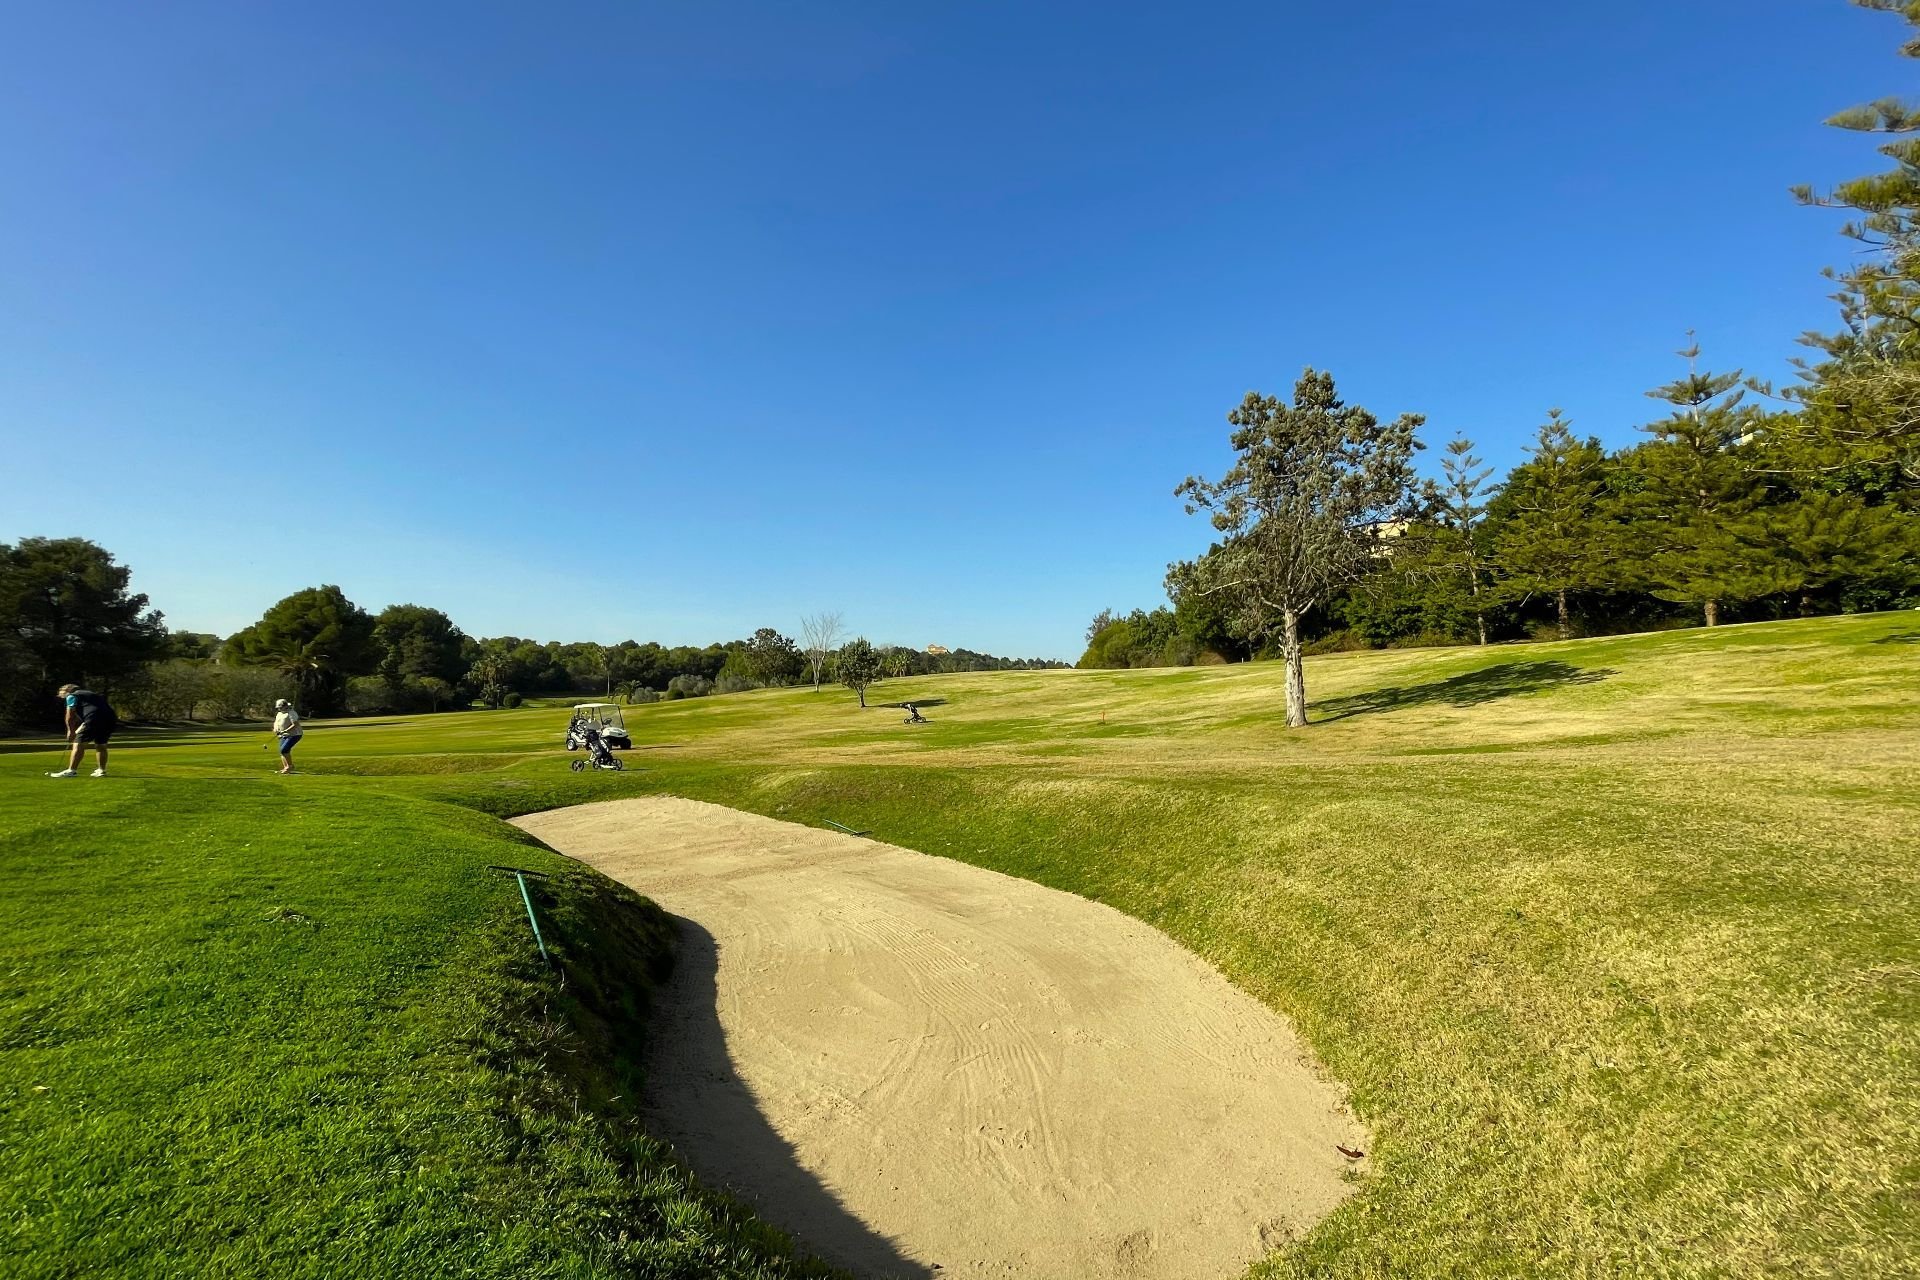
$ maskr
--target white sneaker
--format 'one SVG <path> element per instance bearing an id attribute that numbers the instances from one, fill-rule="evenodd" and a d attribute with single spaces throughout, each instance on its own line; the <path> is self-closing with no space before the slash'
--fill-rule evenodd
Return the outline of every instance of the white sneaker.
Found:
<path id="1" fill-rule="evenodd" d="M 68 778 L 78 776 L 77 771 L 71 768 L 51 773 L 47 776 L 54 778 Z"/>
<path id="2" fill-rule="evenodd" d="M 96 768 L 89 776 L 96 778 L 106 777 L 108 772 L 103 768 Z"/>

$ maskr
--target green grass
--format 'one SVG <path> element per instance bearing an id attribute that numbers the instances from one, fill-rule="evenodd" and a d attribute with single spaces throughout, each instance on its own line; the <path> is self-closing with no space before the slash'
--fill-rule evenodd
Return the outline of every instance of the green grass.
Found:
<path id="1" fill-rule="evenodd" d="M 1316 726 L 1293 734 L 1280 727 L 1278 667 L 934 677 L 885 683 L 881 697 L 946 696 L 927 727 L 854 705 L 846 691 L 772 691 L 630 708 L 630 773 L 573 776 L 557 748 L 565 713 L 546 708 L 316 727 L 300 750 L 305 776 L 270 780 L 259 734 L 173 733 L 120 753 L 108 784 L 36 780 L 49 755 L 0 754 L 0 831 L 43 873 L 34 891 L 10 881 L 7 921 L 29 925 L 4 946 L 11 1027 L 67 989 L 100 1048 L 138 1017 L 188 1071 L 208 1071 L 210 1039 L 184 1009 L 107 999 L 166 959 L 219 1009 L 227 986 L 266 983 L 203 958 L 209 945 L 290 946 L 350 927 L 260 884 L 222 914 L 180 904 L 203 880 L 171 870 L 199 846 L 180 827 L 216 821 L 278 842 L 229 874 L 321 877 L 340 857 L 301 823 L 366 824 L 354 864 L 432 865 L 437 833 L 388 858 L 392 821 L 485 844 L 505 837 L 452 804 L 504 815 L 592 798 L 665 791 L 817 824 L 833 818 L 893 841 L 1084 893 L 1160 926 L 1299 1025 L 1377 1137 L 1366 1189 L 1261 1275 L 1906 1275 L 1920 1252 L 1920 929 L 1920 679 L 1920 615 L 1901 614 L 1494 648 L 1335 655 L 1309 661 Z M 397 1001 L 420 1019 L 416 1039 L 395 1028 L 338 1115 L 375 1133 L 400 1123 L 392 1080 L 408 1050 L 455 1040 L 437 1009 L 485 1010 L 492 993 L 539 978 L 509 971 L 514 903 L 470 864 L 547 856 L 476 851 L 455 871 L 391 884 L 363 901 L 440 923 L 374 931 L 417 958 L 434 928 L 467 932 L 463 961 L 435 961 Z M 309 983 L 359 1020 L 397 962 L 356 950 L 350 977 L 332 953 L 302 952 L 288 996 L 239 996 L 249 1010 L 299 1003 Z M 10 1101 L 0 1158 L 11 1181 L 28 1135 L 41 1151 L 88 1151 L 85 1122 L 41 1110 L 52 1091 Z M 109 1199 L 133 1176 L 170 1181 L 111 1141 L 61 1175 Z M 454 1273 L 485 1214 L 449 1202 L 433 1264 L 410 1274 Z M 663 1166 L 616 1109 L 591 1106 L 604 1141 L 641 1147 L 618 1158 L 652 1179 Z M 486 1141 L 454 1132 L 442 1155 L 481 1185 L 522 1175 L 485 1163 Z M 111 1054 L 6 1040 L 10 1081 L 33 1074 L 15 1055 L 59 1051 L 83 1079 Z M 104 843 L 55 825 L 139 789 Z M 342 1180 L 379 1149 L 310 1134 Z M 14 1233 L 83 1229 L 82 1211 L 52 1208 L 16 1219 Z M 389 1220 L 349 1219 L 357 1239 L 387 1241 L 405 1225 L 399 1198 Z M 163 940 L 135 946 L 145 912 L 179 918 Z M 556 1268 L 570 1233 L 516 1246 Z M 329 923 L 323 928 L 257 922 L 282 905 Z M 294 1228 L 262 1217 L 247 1232 L 273 1248 Z M 250 1088 L 255 1068 L 229 1063 L 228 1087 Z M 183 1131 L 209 1141 L 245 1114 Z M 486 1239 L 520 1240 L 508 1214 Z M 344 1033 L 315 1027 L 305 1051 Z"/>
<path id="2" fill-rule="evenodd" d="M 141 779 L 131 750 L 125 777 L 85 787 L 42 780 L 0 786 L 0 829 L 6 836 L 0 1096 L 0 1185 L 7 1189 L 0 1267 L 9 1276 L 668 1276 L 820 1274 L 742 1212 L 694 1187 L 632 1120 L 646 987 L 668 961 L 669 928 L 658 908 L 526 841 L 498 821 L 445 804 L 336 788 L 296 791 L 263 778 Z M 558 969 L 540 964 L 513 879 L 485 870 L 489 862 L 545 870 L 538 901 Z"/>

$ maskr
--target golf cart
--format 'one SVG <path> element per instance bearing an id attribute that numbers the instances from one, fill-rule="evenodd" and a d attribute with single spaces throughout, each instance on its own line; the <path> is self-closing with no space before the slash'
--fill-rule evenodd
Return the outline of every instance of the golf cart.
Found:
<path id="1" fill-rule="evenodd" d="M 592 728 L 609 748 L 624 750 L 630 748 L 632 743 L 619 706 L 613 703 L 586 703 L 575 705 L 566 738 L 566 747 L 570 752 L 587 746 L 587 731 Z"/>

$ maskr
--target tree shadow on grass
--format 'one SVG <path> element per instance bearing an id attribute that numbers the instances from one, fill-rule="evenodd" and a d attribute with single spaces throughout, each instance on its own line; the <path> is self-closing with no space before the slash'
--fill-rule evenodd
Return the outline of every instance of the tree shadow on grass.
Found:
<path id="1" fill-rule="evenodd" d="M 1366 714 L 1439 704 L 1460 707 L 1472 707 L 1503 698 L 1556 688 L 1597 683 L 1617 673 L 1612 669 L 1581 669 L 1559 661 L 1510 662 L 1421 685 L 1393 686 L 1324 700 L 1314 705 L 1314 721 L 1325 722 Z"/>
<path id="2" fill-rule="evenodd" d="M 269 725 L 227 722 L 217 724 L 149 723 L 119 725 L 111 739 L 110 750 L 117 751 L 150 747 L 169 747 L 199 745 L 212 747 L 260 741 L 268 736 Z M 0 742 L 0 754 L 40 751 L 64 753 L 68 747 L 63 734 L 41 730 L 27 733 L 15 740 Z"/>
<path id="3" fill-rule="evenodd" d="M 1877 645 L 1898 644 L 1920 644 L 1920 631 L 1891 634 L 1877 639 L 1872 642 Z"/>
<path id="4" fill-rule="evenodd" d="M 734 1065 L 717 1007 L 718 941 L 704 928 L 686 917 L 674 917 L 678 938 L 672 974 L 653 1000 L 643 1109 L 648 1131 L 668 1141 L 702 1181 L 722 1188 L 752 1206 L 760 1217 L 793 1233 L 803 1248 L 860 1276 L 926 1280 L 934 1271 L 904 1256 L 893 1243 L 855 1216 L 798 1160 L 792 1147 L 776 1132 Z"/>
<path id="5" fill-rule="evenodd" d="M 0 742 L 0 755 L 21 754 L 37 752 L 45 754 L 50 759 L 58 758 L 63 760 L 70 746 L 64 739 L 50 735 L 35 739 Z"/>

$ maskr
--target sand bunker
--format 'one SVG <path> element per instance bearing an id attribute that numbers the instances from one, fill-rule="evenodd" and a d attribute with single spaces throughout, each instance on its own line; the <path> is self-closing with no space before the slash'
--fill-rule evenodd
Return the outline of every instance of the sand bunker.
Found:
<path id="1" fill-rule="evenodd" d="M 1100 904 L 949 860 L 688 800 L 648 797 L 525 816 L 517 825 L 657 901 L 682 920 L 681 960 L 657 1004 L 649 1059 L 647 1121 L 706 1181 L 727 1187 L 831 1261 L 871 1276 L 1226 1278 L 1315 1222 L 1352 1190 L 1338 1145 L 1364 1149 L 1367 1138 L 1286 1022 L 1156 930 Z"/>

